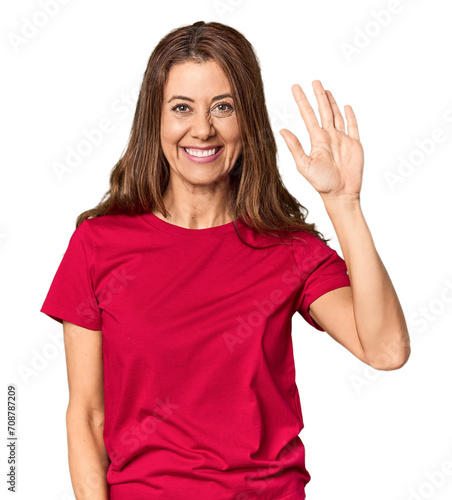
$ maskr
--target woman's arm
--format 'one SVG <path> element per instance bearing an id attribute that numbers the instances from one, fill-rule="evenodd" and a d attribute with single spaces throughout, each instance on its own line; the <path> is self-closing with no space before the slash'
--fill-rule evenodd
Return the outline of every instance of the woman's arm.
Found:
<path id="1" fill-rule="evenodd" d="M 103 442 L 104 410 L 103 374 L 102 349 L 102 331 L 92 331 L 63 320 L 64 337 L 69 389 L 69 402 L 66 415 L 69 465 L 73 489 L 77 500 L 109 500 L 109 493 L 106 474 L 110 461 Z"/>
<path id="2" fill-rule="evenodd" d="M 407 327 L 401 307 L 387 272 L 377 252 L 360 207 L 360 193 L 363 179 L 364 153 L 360 139 L 356 117 L 351 105 L 344 106 L 347 123 L 347 132 L 344 119 L 331 91 L 325 91 L 320 81 L 316 80 L 312 82 L 317 101 L 321 120 L 321 126 L 302 88 L 297 84 L 292 86 L 292 92 L 309 133 L 311 142 L 311 151 L 308 157 L 297 137 L 285 128 L 280 131 L 294 158 L 297 169 L 321 196 L 336 231 L 344 256 L 352 287 L 344 287 L 325 294 L 311 304 L 312 318 L 330 334 L 364 361 L 374 367 L 387 370 L 401 367 L 410 356 L 410 345 Z"/>
<path id="3" fill-rule="evenodd" d="M 325 198 L 324 203 L 332 222 L 344 256 L 351 284 L 352 294 L 346 289 L 339 289 L 329 297 L 320 297 L 310 305 L 310 315 L 322 325 L 329 325 L 325 330 L 339 342 L 357 355 L 362 353 L 370 365 L 377 369 L 385 370 L 398 369 L 406 363 L 410 354 L 410 340 L 405 318 L 391 280 L 377 252 L 372 237 L 361 210 L 359 199 L 336 198 L 329 200 Z"/>

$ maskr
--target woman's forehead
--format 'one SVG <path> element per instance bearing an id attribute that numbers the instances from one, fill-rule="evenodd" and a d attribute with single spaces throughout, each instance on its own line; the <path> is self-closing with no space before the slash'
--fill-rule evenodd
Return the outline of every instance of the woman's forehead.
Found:
<path id="1" fill-rule="evenodd" d="M 170 98 L 174 95 L 182 95 L 193 98 L 197 96 L 204 97 L 209 95 L 214 96 L 231 93 L 230 85 L 226 76 L 221 67 L 214 61 L 210 61 L 203 63 L 188 61 L 173 66 L 170 70 L 165 87 L 165 92 Z"/>

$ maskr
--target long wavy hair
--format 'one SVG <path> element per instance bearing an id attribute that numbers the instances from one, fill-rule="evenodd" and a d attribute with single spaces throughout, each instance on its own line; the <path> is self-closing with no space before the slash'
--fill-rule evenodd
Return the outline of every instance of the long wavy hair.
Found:
<path id="1" fill-rule="evenodd" d="M 298 231 L 310 232 L 326 243 L 324 236 L 315 228 L 315 224 L 305 222 L 309 212 L 284 186 L 277 164 L 277 147 L 267 110 L 259 61 L 252 45 L 240 32 L 222 23 L 198 21 L 193 24 L 174 29 L 161 39 L 150 56 L 141 86 L 127 148 L 112 170 L 110 176 L 110 187 L 96 207 L 85 211 L 78 216 L 76 222 L 76 228 L 86 219 L 111 214 L 123 214 L 131 216 L 152 212 L 156 207 L 167 218 L 163 195 L 170 179 L 170 166 L 162 150 L 160 139 L 160 123 L 165 85 L 172 66 L 189 61 L 201 63 L 213 60 L 222 68 L 229 82 L 237 116 L 242 144 L 242 151 L 230 172 L 230 187 L 226 198 L 232 214 L 246 226 L 262 234 L 269 234 L 280 237 Z M 234 219 L 234 227 L 241 240 L 245 243 L 238 232 L 237 221 Z"/>

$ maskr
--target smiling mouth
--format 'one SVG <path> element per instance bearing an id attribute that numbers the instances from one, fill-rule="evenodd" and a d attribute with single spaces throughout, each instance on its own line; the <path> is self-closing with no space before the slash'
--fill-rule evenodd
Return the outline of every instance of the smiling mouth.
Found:
<path id="1" fill-rule="evenodd" d="M 214 148 L 204 150 L 188 148 L 183 148 L 190 156 L 199 157 L 207 157 L 212 156 L 219 152 L 222 147 L 222 146 Z"/>

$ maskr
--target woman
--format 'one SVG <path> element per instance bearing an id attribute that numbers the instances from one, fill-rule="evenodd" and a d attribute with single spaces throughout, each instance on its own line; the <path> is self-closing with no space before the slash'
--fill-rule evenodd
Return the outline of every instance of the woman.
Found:
<path id="1" fill-rule="evenodd" d="M 150 57 L 141 87 L 128 148 L 111 173 L 110 189 L 98 206 L 81 214 L 41 310 L 63 324 L 70 395 L 67 416 L 70 471 L 76 499 L 131 499 L 303 499 L 310 476 L 305 466 L 304 446 L 298 435 L 304 426 L 295 376 L 290 320 L 297 311 L 316 329 L 327 333 L 365 363 L 380 370 L 398 369 L 409 359 L 410 347 L 405 319 L 392 284 L 377 253 L 359 205 L 364 156 L 353 111 L 346 106 L 348 136 L 340 112 L 330 92 L 324 92 L 321 82 L 313 82 L 322 122 L 321 127 L 300 86 L 291 88 L 313 142 L 310 157 L 290 131 L 281 131 L 300 172 L 320 194 L 337 233 L 345 261 L 306 219 L 307 211 L 284 187 L 277 168 L 276 145 L 266 107 L 260 69 L 252 46 L 239 32 L 224 24 L 199 22 L 170 31 L 159 43 Z"/>

